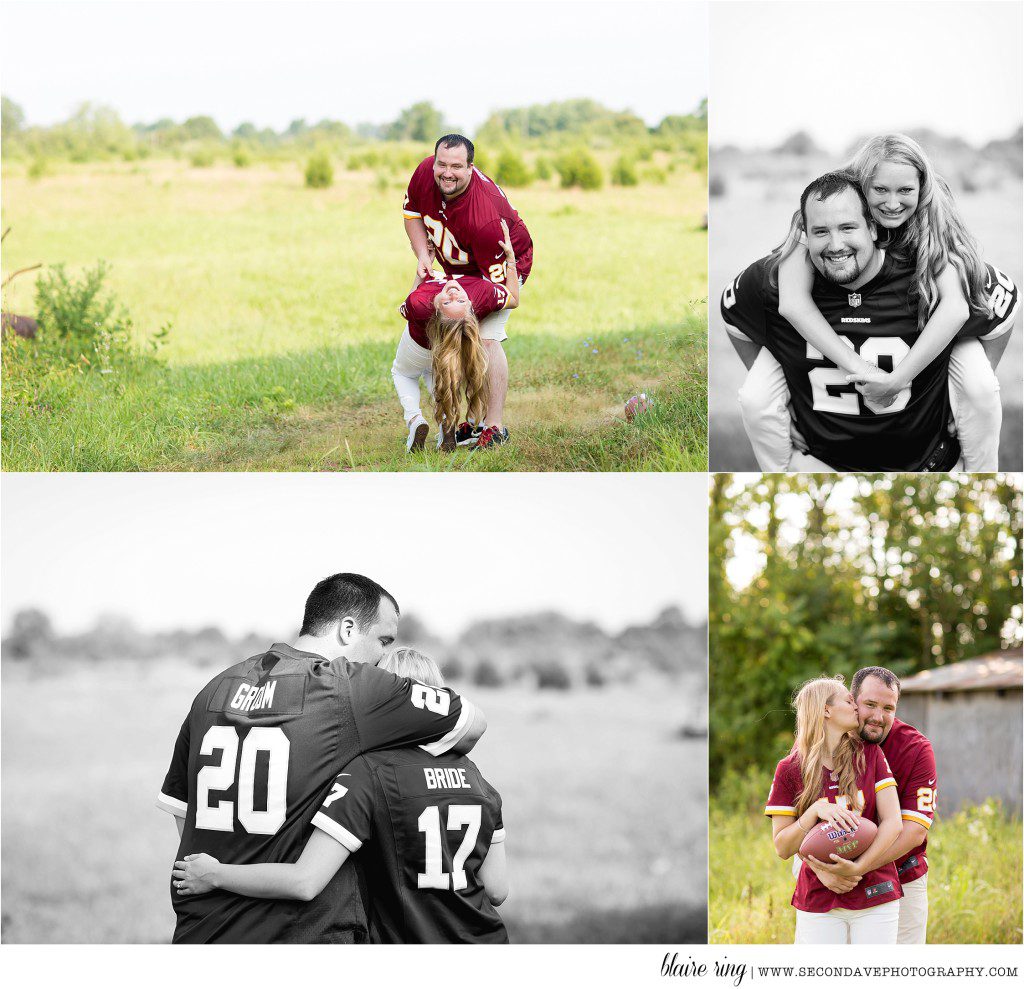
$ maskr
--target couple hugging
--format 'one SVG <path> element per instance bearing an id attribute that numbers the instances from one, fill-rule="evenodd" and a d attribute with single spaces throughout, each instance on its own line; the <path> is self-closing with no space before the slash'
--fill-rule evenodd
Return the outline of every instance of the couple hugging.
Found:
<path id="1" fill-rule="evenodd" d="M 174 816 L 180 838 L 170 888 L 177 919 L 173 940 L 180 943 L 504 943 L 509 937 L 495 908 L 507 895 L 501 797 L 466 756 L 487 727 L 481 712 L 445 685 L 435 662 L 409 648 L 391 649 L 398 632 L 399 608 L 393 596 L 364 575 L 342 573 L 317 583 L 306 603 L 301 631 L 293 645 L 281 643 L 218 674 L 198 693 L 181 727 L 157 805 Z"/>

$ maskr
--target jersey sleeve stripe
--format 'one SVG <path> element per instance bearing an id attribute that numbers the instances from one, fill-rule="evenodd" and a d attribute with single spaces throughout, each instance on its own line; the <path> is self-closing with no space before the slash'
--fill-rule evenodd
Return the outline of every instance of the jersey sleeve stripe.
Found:
<path id="1" fill-rule="evenodd" d="M 889 787 L 895 787 L 896 783 L 895 779 L 891 777 L 880 779 L 875 785 L 875 790 L 876 794 L 882 790 Z"/>
<path id="2" fill-rule="evenodd" d="M 915 811 L 903 809 L 901 813 L 902 819 L 917 823 L 930 830 L 932 819 L 926 815 Z"/>
<path id="3" fill-rule="evenodd" d="M 741 329 L 736 326 L 723 316 L 723 320 L 727 333 L 731 336 L 742 341 L 751 342 L 751 338 Z"/>
<path id="4" fill-rule="evenodd" d="M 494 831 L 491 838 L 491 845 L 505 841 L 505 828 L 501 828 Z"/>
<path id="5" fill-rule="evenodd" d="M 995 326 L 992 330 L 977 338 L 980 340 L 992 340 L 1002 336 L 1013 328 L 1020 308 L 1019 298 L 1008 316 Z"/>
<path id="6" fill-rule="evenodd" d="M 323 813 L 319 811 L 312 819 L 312 825 L 319 828 L 342 845 L 351 852 L 357 852 L 361 847 L 363 842 L 345 828 Z"/>
<path id="7" fill-rule="evenodd" d="M 441 738 L 433 742 L 419 746 L 431 755 L 438 756 L 443 754 L 455 746 L 467 732 L 475 717 L 475 707 L 464 696 L 461 700 L 461 709 L 459 718 L 454 728 Z"/>
<path id="8" fill-rule="evenodd" d="M 155 805 L 160 809 L 173 815 L 176 817 L 183 818 L 187 816 L 187 803 L 178 799 L 161 792 L 158 797 Z"/>
<path id="9" fill-rule="evenodd" d="M 408 209 L 403 207 L 403 217 L 406 219 L 413 219 L 422 218 L 422 214 Z"/>
<path id="10" fill-rule="evenodd" d="M 767 816 L 786 816 L 797 817 L 795 806 L 773 805 L 768 804 L 765 808 L 764 813 Z"/>

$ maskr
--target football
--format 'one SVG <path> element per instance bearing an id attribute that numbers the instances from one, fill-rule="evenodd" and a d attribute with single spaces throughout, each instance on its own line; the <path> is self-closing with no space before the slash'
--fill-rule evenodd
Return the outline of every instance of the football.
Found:
<path id="1" fill-rule="evenodd" d="M 649 398 L 644 392 L 640 394 L 632 396 L 625 404 L 625 414 L 627 422 L 632 422 L 637 415 L 643 413 L 653 406 L 654 402 L 653 398 Z"/>
<path id="2" fill-rule="evenodd" d="M 841 826 L 835 826 L 827 822 L 820 822 L 812 828 L 802 842 L 799 851 L 801 855 L 812 856 L 822 862 L 831 862 L 830 854 L 834 853 L 845 859 L 855 859 L 868 849 L 874 840 L 878 829 L 874 822 L 865 818 L 861 818 L 857 827 L 852 833 Z"/>

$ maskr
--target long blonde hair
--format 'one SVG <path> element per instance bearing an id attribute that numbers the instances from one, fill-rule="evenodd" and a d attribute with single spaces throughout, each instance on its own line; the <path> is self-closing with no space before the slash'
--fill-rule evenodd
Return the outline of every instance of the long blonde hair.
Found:
<path id="1" fill-rule="evenodd" d="M 834 678 L 822 677 L 804 683 L 794 696 L 793 704 L 796 714 L 796 734 L 792 751 L 798 755 L 802 786 L 796 809 L 798 818 L 819 798 L 823 768 L 826 756 L 825 708 L 836 694 L 846 689 L 841 675 Z M 838 788 L 837 793 L 848 795 L 850 809 L 860 809 L 857 805 L 857 775 L 865 769 L 864 745 L 853 732 L 844 733 L 832 754 L 832 769 Z"/>
<path id="2" fill-rule="evenodd" d="M 917 171 L 920 187 L 917 208 L 904 224 L 895 229 L 887 249 L 906 263 L 914 263 L 919 328 L 923 327 L 939 300 L 936 278 L 948 264 L 956 270 L 964 297 L 975 312 L 990 312 L 986 290 L 987 271 L 981 259 L 977 242 L 963 223 L 947 183 L 934 172 L 929 159 L 918 143 L 903 134 L 886 134 L 869 139 L 854 155 L 844 169 L 855 174 L 866 196 L 879 165 L 884 162 L 909 165 Z"/>
<path id="3" fill-rule="evenodd" d="M 486 413 L 488 397 L 487 376 L 487 357 L 481 340 L 478 320 L 470 305 L 464 318 L 453 318 L 441 314 L 435 301 L 435 311 L 426 323 L 426 333 L 431 346 L 434 389 L 434 418 L 440 428 L 451 431 L 460 423 L 460 409 L 464 392 L 467 409 L 466 418 L 481 424 Z"/>
<path id="4" fill-rule="evenodd" d="M 408 677 L 432 686 L 444 687 L 444 680 L 439 668 L 433 659 L 410 647 L 398 647 L 389 651 L 378 663 L 378 667 L 393 673 L 398 676 Z"/>
<path id="5" fill-rule="evenodd" d="M 883 162 L 909 165 L 917 171 L 919 182 L 919 199 L 915 211 L 902 225 L 891 232 L 885 249 L 903 264 L 915 264 L 915 289 L 919 331 L 923 328 L 939 301 L 937 277 L 949 263 L 957 272 L 964 297 L 975 312 L 991 313 L 986 289 L 987 271 L 981 259 L 977 242 L 963 223 L 947 183 L 935 173 L 926 154 L 917 142 L 903 134 L 887 134 L 869 139 L 840 171 L 848 173 L 860 186 L 866 198 L 878 167 Z M 805 231 L 801 211 L 794 212 L 787 238 L 775 251 L 770 278 L 777 285 L 777 268 L 798 246 Z"/>

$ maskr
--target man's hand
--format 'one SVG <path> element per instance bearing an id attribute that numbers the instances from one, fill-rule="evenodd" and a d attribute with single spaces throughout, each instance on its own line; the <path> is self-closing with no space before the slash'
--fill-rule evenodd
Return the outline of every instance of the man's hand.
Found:
<path id="1" fill-rule="evenodd" d="M 825 887 L 836 894 L 844 894 L 855 888 L 862 879 L 861 875 L 840 875 L 832 871 L 826 866 L 811 857 L 798 856 L 802 862 L 810 868 Z"/>
<path id="2" fill-rule="evenodd" d="M 795 450 L 806 455 L 809 451 L 809 446 L 806 440 L 796 425 L 795 421 L 791 414 L 790 419 L 790 441 Z"/>
<path id="3" fill-rule="evenodd" d="M 189 854 L 183 860 L 175 861 L 172 873 L 176 890 L 181 895 L 195 895 L 209 892 L 218 887 L 214 881 L 214 871 L 220 864 L 218 860 L 207 854 Z"/>
<path id="4" fill-rule="evenodd" d="M 854 384 L 865 400 L 882 409 L 890 407 L 895 401 L 900 392 L 908 386 L 894 374 L 877 369 L 873 369 L 846 376 L 847 383 Z"/>
<path id="5" fill-rule="evenodd" d="M 820 870 L 825 873 L 838 877 L 862 879 L 862 875 L 855 862 L 843 858 L 834 853 L 830 853 L 831 863 L 822 862 L 813 856 L 808 856 L 804 861 L 818 874 Z"/>

